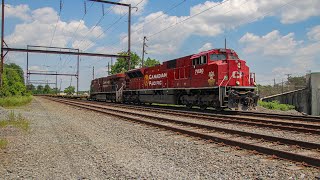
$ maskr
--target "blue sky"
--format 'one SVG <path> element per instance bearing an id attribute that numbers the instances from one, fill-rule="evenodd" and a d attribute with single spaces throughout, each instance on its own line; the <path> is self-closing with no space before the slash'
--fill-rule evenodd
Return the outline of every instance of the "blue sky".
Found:
<path id="1" fill-rule="evenodd" d="M 227 38 L 227 46 L 237 51 L 241 58 L 247 61 L 248 66 L 257 74 L 257 82 L 263 84 L 272 84 L 275 77 L 277 83 L 286 78 L 285 74 L 292 74 L 292 76 L 304 75 L 309 70 L 319 73 L 320 65 L 319 53 L 320 45 L 320 0 L 306 0 L 302 1 L 296 0 L 225 0 L 221 1 L 183 0 L 122 0 L 123 3 L 130 3 L 139 9 L 132 9 L 132 50 L 141 56 L 143 36 L 147 36 L 148 40 L 147 56 L 163 61 L 209 49 L 224 47 L 224 38 Z M 13 1 L 6 1 L 5 34 L 5 40 L 10 47 L 26 47 L 26 45 L 37 45 L 76 48 L 84 52 L 113 53 L 127 50 L 127 9 L 108 5 L 86 1 L 87 14 L 84 14 L 84 0 L 61 0 L 63 6 L 60 13 L 60 0 L 32 0 L 28 1 L 17 0 Z M 64 55 L 29 54 L 30 68 L 34 70 L 56 71 L 60 73 L 76 73 L 76 57 Z M 81 57 L 80 68 L 80 90 L 88 90 L 92 76 L 92 67 L 95 66 L 95 77 L 107 76 L 107 64 L 112 58 L 99 58 Z M 5 62 L 16 62 L 25 69 L 26 65 L 26 54 L 9 52 Z M 57 79 L 62 81 L 62 89 L 71 84 L 75 85 L 76 79 L 62 76 Z M 30 80 L 47 80 L 51 82 L 55 82 L 55 77 L 33 75 Z M 102 8 L 104 8 L 105 16 L 102 15 Z"/>

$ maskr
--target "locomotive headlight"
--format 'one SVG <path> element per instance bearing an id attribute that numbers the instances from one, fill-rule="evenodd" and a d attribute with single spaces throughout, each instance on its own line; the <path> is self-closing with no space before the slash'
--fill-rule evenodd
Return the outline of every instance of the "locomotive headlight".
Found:
<path id="1" fill-rule="evenodd" d="M 242 63 L 238 62 L 238 69 L 241 69 L 241 64 Z"/>
<path id="2" fill-rule="evenodd" d="M 238 81 L 236 81 L 236 85 L 239 86 L 240 84 L 240 82 Z"/>

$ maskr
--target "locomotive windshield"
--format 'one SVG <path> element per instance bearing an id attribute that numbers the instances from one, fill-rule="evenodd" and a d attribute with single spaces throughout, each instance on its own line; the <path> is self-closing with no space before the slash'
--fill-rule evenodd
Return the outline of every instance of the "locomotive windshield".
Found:
<path id="1" fill-rule="evenodd" d="M 221 60 L 226 60 L 226 55 L 224 54 L 211 54 L 210 57 L 211 62 L 212 61 Z"/>
<path id="2" fill-rule="evenodd" d="M 236 55 L 230 54 L 229 55 L 229 59 L 231 60 L 235 60 L 239 59 Z"/>

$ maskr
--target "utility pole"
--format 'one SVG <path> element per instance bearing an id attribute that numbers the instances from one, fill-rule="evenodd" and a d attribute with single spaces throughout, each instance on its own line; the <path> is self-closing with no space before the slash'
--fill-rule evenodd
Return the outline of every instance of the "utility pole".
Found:
<path id="1" fill-rule="evenodd" d="M 60 84 L 59 93 L 61 91 L 62 79 L 60 79 Z"/>
<path id="2" fill-rule="evenodd" d="M 142 57 L 142 67 L 144 67 L 144 54 L 147 54 L 145 50 L 145 47 L 149 47 L 146 45 L 146 41 L 148 41 L 145 35 L 143 39 L 143 44 Z"/>
<path id="3" fill-rule="evenodd" d="M 108 71 L 107 69 L 108 75 L 109 77 L 110 73 L 110 65 L 108 61 L 108 67 L 107 65 Z"/>
<path id="4" fill-rule="evenodd" d="M 227 41 L 225 37 L 225 49 L 227 49 Z"/>
<path id="5" fill-rule="evenodd" d="M 276 82 L 275 77 L 274 79 L 274 88 L 276 84 Z"/>
<path id="6" fill-rule="evenodd" d="M 93 65 L 92 77 L 93 80 L 94 78 L 94 67 Z"/>
<path id="7" fill-rule="evenodd" d="M 2 29 L 1 36 L 1 60 L 0 75 L 0 87 L 2 87 L 3 81 L 4 64 L 4 49 L 3 51 L 4 43 L 4 8 L 5 10 L 4 6 L 5 8 L 4 0 L 2 0 L 2 22 L 1 31 Z"/>
<path id="8" fill-rule="evenodd" d="M 282 78 L 282 94 L 284 91 L 284 83 Z"/>
<path id="9" fill-rule="evenodd" d="M 56 89 L 56 94 L 58 94 L 58 75 L 56 75 L 56 85 L 55 83 Z M 58 73 L 57 71 L 56 74 Z"/>
<path id="10" fill-rule="evenodd" d="M 288 82 L 291 74 L 285 74 L 287 77 Z"/>
<path id="11" fill-rule="evenodd" d="M 77 81 L 77 95 L 79 95 L 79 74 L 80 72 L 79 67 L 80 61 L 80 57 L 78 54 L 77 58 L 77 77 L 76 75 Z M 78 48 L 78 53 L 80 52 Z"/>
<path id="12" fill-rule="evenodd" d="M 131 4 L 129 4 L 129 8 L 128 19 L 128 57 L 129 55 L 128 60 L 128 70 L 132 69 L 131 68 Z"/>

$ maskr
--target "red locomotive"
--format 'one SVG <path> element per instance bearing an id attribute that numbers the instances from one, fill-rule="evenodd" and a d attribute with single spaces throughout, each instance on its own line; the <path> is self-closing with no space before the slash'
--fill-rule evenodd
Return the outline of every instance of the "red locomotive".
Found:
<path id="1" fill-rule="evenodd" d="M 217 109 L 227 108 L 242 109 L 250 109 L 256 107 L 258 97 L 255 93 L 255 74 L 249 72 L 249 68 L 244 60 L 240 60 L 236 52 L 230 49 L 213 49 L 208 51 L 163 62 L 162 64 L 157 66 L 134 69 L 122 74 L 117 74 L 92 80 L 90 98 L 93 100 L 119 102 L 140 104 L 143 103 L 156 103 L 185 105 L 190 108 L 193 106 L 197 106 L 204 110 L 208 107 L 213 107 Z"/>

